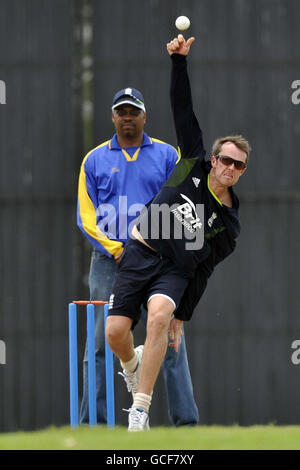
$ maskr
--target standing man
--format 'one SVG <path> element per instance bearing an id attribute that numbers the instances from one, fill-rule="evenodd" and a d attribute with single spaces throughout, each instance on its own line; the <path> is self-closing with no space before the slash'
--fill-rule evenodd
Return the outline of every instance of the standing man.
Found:
<path id="1" fill-rule="evenodd" d="M 183 320 L 189 320 L 206 287 L 207 281 L 217 264 L 233 252 L 240 231 L 238 199 L 232 188 L 246 170 L 250 147 L 247 141 L 241 136 L 229 136 L 217 139 L 213 146 L 211 161 L 204 161 L 205 153 L 201 130 L 193 110 L 190 86 L 187 70 L 187 56 L 194 38 L 186 40 L 181 34 L 166 46 L 172 61 L 171 92 L 171 101 L 177 137 L 182 159 L 174 169 L 171 176 L 141 216 L 138 226 L 133 228 L 133 238 L 126 245 L 112 291 L 106 335 L 110 347 L 123 363 L 129 362 L 134 355 L 133 337 L 132 330 L 140 318 L 139 307 L 143 302 L 148 304 L 147 334 L 141 364 L 136 372 L 138 386 L 129 415 L 129 431 L 149 430 L 149 411 L 154 386 L 168 346 L 168 332 L 175 351 L 180 352 L 182 325 Z M 166 231 L 163 221 L 154 218 L 158 207 L 169 207 L 169 236 L 165 237 Z M 190 248 L 191 231 L 198 242 Z M 203 216 L 199 215 L 198 206 L 204 207 Z M 181 230 L 181 237 L 178 237 L 178 226 Z"/>
<path id="2" fill-rule="evenodd" d="M 77 222 L 79 227 L 94 247 L 91 260 L 89 282 L 91 300 L 109 300 L 115 274 L 126 243 L 129 237 L 129 227 L 143 207 L 157 194 L 163 184 L 169 177 L 178 159 L 177 153 L 172 146 L 148 136 L 144 131 L 146 120 L 146 111 L 142 94 L 134 88 L 121 89 L 114 97 L 112 105 L 112 120 L 116 132 L 111 139 L 103 143 L 87 154 L 82 163 L 79 180 Z M 193 395 L 193 391 L 184 339 L 183 336 L 181 352 L 177 355 L 170 346 L 163 367 L 168 399 L 170 419 L 173 425 L 195 425 L 198 421 L 198 412 Z M 96 334 L 96 373 L 97 395 L 97 415 L 98 423 L 106 423 L 105 356 L 104 327 L 104 309 L 100 305 L 96 310 L 95 330 Z M 129 364 L 123 364 L 123 375 L 129 391 L 135 394 L 137 385 L 135 370 L 144 348 L 141 346 L 136 348 Z M 88 398 L 87 345 L 83 365 L 83 398 L 81 406 L 80 419 L 82 423 L 88 422 Z M 143 315 L 146 324 L 146 310 Z"/>

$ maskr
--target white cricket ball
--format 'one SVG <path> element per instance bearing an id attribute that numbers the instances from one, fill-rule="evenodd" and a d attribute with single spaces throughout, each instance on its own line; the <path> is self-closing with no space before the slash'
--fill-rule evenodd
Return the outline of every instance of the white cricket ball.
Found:
<path id="1" fill-rule="evenodd" d="M 176 19 L 175 24 L 175 25 L 178 30 L 183 30 L 181 31 L 188 29 L 190 26 L 190 21 L 188 17 L 184 16 L 180 16 Z"/>

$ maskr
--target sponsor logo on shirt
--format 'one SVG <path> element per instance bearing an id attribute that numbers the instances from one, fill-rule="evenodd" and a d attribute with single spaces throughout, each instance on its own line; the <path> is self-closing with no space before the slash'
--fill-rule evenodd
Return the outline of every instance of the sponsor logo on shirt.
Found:
<path id="1" fill-rule="evenodd" d="M 198 227 L 201 230 L 202 224 L 197 214 L 195 205 L 186 195 L 180 194 L 181 196 L 186 202 L 180 205 L 175 209 L 172 210 L 176 219 L 180 221 L 185 227 L 189 232 L 194 233 Z"/>

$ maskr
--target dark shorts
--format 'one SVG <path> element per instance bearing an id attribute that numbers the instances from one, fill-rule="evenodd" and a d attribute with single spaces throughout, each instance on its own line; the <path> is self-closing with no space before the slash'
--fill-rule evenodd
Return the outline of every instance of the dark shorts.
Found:
<path id="1" fill-rule="evenodd" d="M 143 244 L 138 241 L 130 239 L 126 245 L 118 268 L 109 302 L 109 315 L 118 315 L 128 317 L 133 319 L 133 328 L 139 320 L 141 313 L 140 309 L 143 304 L 146 305 L 152 296 L 159 295 L 166 296 L 174 305 L 174 309 L 178 306 L 182 296 L 189 281 L 178 269 L 171 260 L 158 254 Z"/>

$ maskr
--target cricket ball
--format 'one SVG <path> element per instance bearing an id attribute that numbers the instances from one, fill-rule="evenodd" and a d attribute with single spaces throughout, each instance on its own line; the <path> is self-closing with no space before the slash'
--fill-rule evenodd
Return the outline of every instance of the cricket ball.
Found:
<path id="1" fill-rule="evenodd" d="M 175 24 L 175 25 L 177 29 L 182 31 L 188 29 L 190 26 L 190 21 L 188 17 L 184 16 L 180 16 L 176 19 Z"/>

